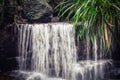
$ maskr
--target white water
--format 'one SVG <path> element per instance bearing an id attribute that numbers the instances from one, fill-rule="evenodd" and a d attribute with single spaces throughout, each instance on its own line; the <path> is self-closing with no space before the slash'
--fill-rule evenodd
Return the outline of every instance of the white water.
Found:
<path id="1" fill-rule="evenodd" d="M 97 80 L 97 78 L 102 78 L 105 73 L 105 69 L 106 71 L 108 65 L 111 64 L 109 60 L 98 60 L 98 53 L 97 55 L 98 47 L 96 37 L 94 43 L 93 52 L 94 60 L 90 60 L 90 44 L 91 43 L 87 42 L 87 51 L 86 60 L 84 61 L 77 61 L 77 56 L 75 42 L 75 32 L 72 24 L 64 23 L 49 23 L 47 24 L 23 24 L 17 25 L 18 35 L 18 49 L 21 60 L 19 63 L 19 69 L 28 72 L 26 71 L 31 71 L 33 74 L 26 78 L 26 80 L 36 80 L 35 77 L 37 76 L 41 77 L 45 77 L 42 80 L 63 80 L 63 78 L 66 80 Z M 47 75 L 45 76 L 41 76 L 41 73 Z M 42 79 L 36 79 L 39 80 L 40 80 Z"/>
<path id="2" fill-rule="evenodd" d="M 72 63 L 76 63 L 76 49 L 75 44 L 74 31 L 72 25 L 70 24 L 64 23 L 66 24 L 42 24 L 36 25 L 38 24 L 28 25 L 30 24 L 22 25 L 18 25 L 19 31 L 19 39 L 18 43 L 19 51 L 19 56 L 21 56 L 22 60 L 20 63 L 20 67 L 19 65 L 20 70 L 27 70 L 27 65 L 29 65 L 30 66 L 32 71 L 46 73 L 44 74 L 50 75 L 52 74 L 52 70 L 54 70 L 55 75 L 58 77 L 59 77 L 61 73 L 61 76 L 68 79 L 70 74 L 68 70 L 72 69 L 71 66 Z M 31 59 L 31 66 L 30 63 L 25 61 L 29 58 L 31 57 L 27 56 L 29 55 L 28 47 L 31 47 L 32 49 L 32 54 L 30 61 Z"/>
<path id="3" fill-rule="evenodd" d="M 97 62 L 90 60 L 86 60 L 84 61 L 80 61 L 76 63 L 78 64 L 73 64 L 74 68 L 73 66 L 72 73 L 76 75 L 76 76 L 75 80 L 99 80 L 97 79 L 101 80 L 101 78 L 103 78 L 102 74 L 103 76 L 106 72 L 104 71 L 108 71 L 108 67 L 109 69 L 108 65 L 112 65 L 112 63 L 108 60 L 98 60 Z M 101 68 L 102 65 L 102 70 Z"/>
<path id="4" fill-rule="evenodd" d="M 98 75 L 97 74 L 97 70 L 98 70 L 96 65 L 98 57 L 97 52 L 98 48 L 97 50 L 97 41 L 95 36 L 94 41 L 94 58 L 95 62 L 94 66 L 95 64 L 94 72 L 94 76 L 95 74 L 94 80 L 97 80 Z M 102 74 L 103 74 L 103 73 L 102 72 Z"/>

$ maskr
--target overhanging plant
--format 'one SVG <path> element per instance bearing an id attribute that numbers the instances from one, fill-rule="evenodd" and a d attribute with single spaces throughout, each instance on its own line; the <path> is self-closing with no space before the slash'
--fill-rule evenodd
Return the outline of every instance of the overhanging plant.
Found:
<path id="1" fill-rule="evenodd" d="M 81 22 L 81 25 L 79 31 L 79 37 L 81 38 L 85 35 L 87 36 L 85 36 L 87 40 L 92 40 L 90 41 L 94 42 L 94 38 L 97 37 L 99 37 L 96 39 L 101 39 L 101 43 L 103 43 L 103 47 L 106 49 L 109 49 L 111 44 L 111 40 L 112 40 L 111 38 L 113 37 L 119 42 L 117 39 L 116 33 L 120 33 L 120 1 L 118 0 L 63 0 L 57 5 L 56 9 L 60 10 L 59 11 L 59 16 L 61 17 L 65 16 L 67 21 L 71 21 L 74 22 L 74 28 L 78 27 L 77 26 L 77 23 L 80 22 Z"/>

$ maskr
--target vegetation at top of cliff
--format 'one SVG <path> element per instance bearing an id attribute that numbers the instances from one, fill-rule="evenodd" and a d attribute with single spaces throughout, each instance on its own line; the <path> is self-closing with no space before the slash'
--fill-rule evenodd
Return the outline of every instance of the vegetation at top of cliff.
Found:
<path id="1" fill-rule="evenodd" d="M 80 27 L 79 32 L 79 38 L 85 37 L 88 40 L 92 40 L 90 41 L 94 42 L 94 38 L 97 37 L 101 40 L 101 43 L 103 43 L 103 47 L 107 49 L 109 49 L 113 39 L 112 40 L 113 36 L 115 41 L 116 40 L 119 44 L 119 36 L 116 34 L 120 34 L 120 1 L 118 0 L 63 0 L 57 5 L 56 9 L 60 10 L 59 11 L 59 16 L 61 17 L 66 16 L 66 20 L 74 22 L 74 26 L 76 29 L 77 25 L 78 21 L 79 23 L 80 21 L 81 25 L 77 27 L 79 27 Z"/>

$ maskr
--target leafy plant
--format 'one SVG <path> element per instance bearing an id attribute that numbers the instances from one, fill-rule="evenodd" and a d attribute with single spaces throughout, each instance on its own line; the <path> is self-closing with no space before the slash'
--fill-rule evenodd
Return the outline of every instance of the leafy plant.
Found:
<path id="1" fill-rule="evenodd" d="M 61 17 L 65 16 L 67 21 L 71 21 L 74 22 L 74 28 L 76 28 L 77 27 L 77 23 L 80 22 L 81 24 L 79 27 L 80 27 L 79 32 L 79 37 L 82 38 L 85 34 L 85 36 L 87 40 L 92 40 L 90 41 L 94 42 L 94 38 L 97 37 L 102 40 L 101 43 L 103 43 L 103 47 L 107 49 L 109 49 L 111 44 L 111 40 L 112 36 L 117 40 L 116 32 L 120 32 L 120 1 L 118 0 L 63 0 L 58 4 L 59 5 L 55 8 L 59 10 L 59 16 Z"/>

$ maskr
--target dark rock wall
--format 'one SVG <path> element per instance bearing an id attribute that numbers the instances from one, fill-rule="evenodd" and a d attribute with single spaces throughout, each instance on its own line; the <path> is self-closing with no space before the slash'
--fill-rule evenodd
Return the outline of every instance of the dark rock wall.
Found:
<path id="1" fill-rule="evenodd" d="M 5 29 L 1 29 L 0 32 L 0 71 L 4 71 L 2 72 L 7 71 L 9 71 L 17 68 L 18 67 L 17 64 L 17 59 L 16 59 L 18 54 L 17 53 L 17 46 L 16 48 L 17 44 L 15 38 L 15 36 L 13 32 L 13 28 L 12 30 L 13 27 L 9 27 Z"/>
<path id="2" fill-rule="evenodd" d="M 23 8 L 24 12 L 24 13 L 27 19 L 31 21 L 38 21 L 36 20 L 40 21 L 38 22 L 45 21 L 47 22 L 51 20 L 48 18 L 52 17 L 52 13 L 53 11 L 52 7 L 48 4 L 48 1 L 44 0 L 29 0 L 27 1 L 28 0 L 24 1 L 24 10 Z"/>
<path id="3" fill-rule="evenodd" d="M 59 21 L 58 16 L 57 18 L 53 18 L 57 16 L 56 10 L 52 7 L 55 7 L 57 3 L 56 1 L 54 2 L 52 1 L 51 3 L 51 0 L 50 1 L 48 0 L 3 0 L 3 6 L 0 5 L 0 14 L 1 12 L 0 17 L 1 17 L 0 20 L 0 26 L 2 23 L 2 26 L 6 26 L 6 24 L 19 23 L 39 23 L 54 22 L 52 21 L 56 22 Z"/>

